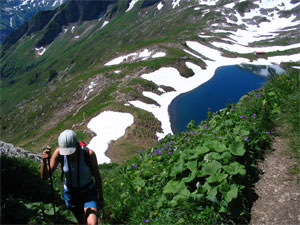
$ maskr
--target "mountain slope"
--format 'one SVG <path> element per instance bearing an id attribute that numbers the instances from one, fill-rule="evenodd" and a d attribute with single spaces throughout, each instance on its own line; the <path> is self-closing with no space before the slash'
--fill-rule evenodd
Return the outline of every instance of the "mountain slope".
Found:
<path id="1" fill-rule="evenodd" d="M 53 9 L 59 6 L 65 2 L 65 0 L 46 0 L 42 1 L 36 0 L 4 0 L 0 3 L 1 5 L 0 18 L 1 33 L 0 38 L 1 44 L 10 33 L 18 28 L 25 22 L 29 19 L 36 13 L 40 11 Z"/>
<path id="2" fill-rule="evenodd" d="M 153 92 L 161 97 L 165 96 L 160 87 L 167 93 L 180 93 L 171 82 L 162 84 L 140 77 L 144 74 L 153 72 L 164 67 L 173 67 L 184 77 L 188 78 L 202 70 L 206 73 L 213 73 L 216 67 L 223 65 L 255 62 L 262 64 L 285 62 L 285 66 L 300 65 L 296 61 L 299 54 L 299 3 L 283 3 L 283 1 L 273 1 L 271 6 L 267 1 L 196 1 L 129 1 L 121 0 L 116 2 L 111 1 L 103 8 L 97 2 L 70 1 L 49 14 L 54 14 L 44 21 L 45 26 L 38 27 L 38 15 L 28 22 L 28 27 L 35 27 L 34 32 L 21 28 L 12 34 L 16 39 L 7 39 L 1 51 L 1 85 L 2 89 L 1 102 L 1 139 L 20 145 L 25 145 L 27 149 L 37 149 L 45 142 L 56 144 L 56 136 L 63 129 L 71 127 L 79 132 L 83 138 L 90 139 L 93 134 L 86 127 L 87 122 L 94 116 L 107 109 L 132 113 L 135 118 L 135 124 L 130 127 L 121 147 L 119 143 L 113 143 L 121 148 L 135 150 L 152 145 L 157 139 L 156 132 L 165 133 L 161 128 L 163 122 L 151 113 L 134 106 L 137 100 L 162 108 L 162 101 L 149 95 L 144 96 L 143 91 Z M 146 48 L 153 56 L 157 53 L 164 53 L 163 57 L 134 57 L 130 54 L 140 55 Z M 108 66 L 104 64 L 119 56 L 129 56 L 122 63 Z M 86 17 L 85 11 L 91 7 L 97 9 L 92 18 Z M 96 85 L 91 93 L 89 86 L 93 81 Z M 263 55 L 252 54 L 256 51 L 265 51 Z M 187 62 L 197 66 L 189 67 Z M 77 6 L 78 10 L 70 10 Z"/>

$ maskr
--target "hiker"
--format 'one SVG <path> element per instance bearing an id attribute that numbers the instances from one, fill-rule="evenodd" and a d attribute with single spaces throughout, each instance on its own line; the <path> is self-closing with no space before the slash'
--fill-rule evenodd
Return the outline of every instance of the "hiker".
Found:
<path id="1" fill-rule="evenodd" d="M 47 145 L 47 149 L 43 151 L 42 156 L 43 159 L 41 165 L 41 177 L 46 180 L 56 169 L 59 162 L 61 163 L 63 172 L 65 176 L 64 185 L 64 196 L 66 205 L 76 217 L 78 224 L 97 224 L 97 210 L 99 209 L 103 210 L 104 204 L 101 175 L 100 175 L 96 156 L 94 151 L 84 146 L 82 147 L 78 141 L 75 132 L 71 130 L 65 130 L 60 135 L 58 139 L 59 147 L 53 152 L 52 157 L 50 155 L 51 147 Z M 50 165 L 51 169 L 49 174 L 49 168 L 46 161 L 50 157 Z"/>

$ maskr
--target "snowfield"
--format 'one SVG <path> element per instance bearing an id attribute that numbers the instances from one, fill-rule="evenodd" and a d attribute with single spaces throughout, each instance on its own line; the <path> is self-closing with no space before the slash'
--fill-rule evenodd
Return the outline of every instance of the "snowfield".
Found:
<path id="1" fill-rule="evenodd" d="M 118 139 L 124 135 L 127 128 L 131 126 L 134 122 L 134 118 L 131 114 L 127 113 L 123 113 L 110 111 L 104 111 L 97 116 L 90 120 L 87 127 L 93 131 L 97 135 L 89 142 L 88 147 L 95 151 L 97 158 L 98 164 L 109 163 L 112 161 L 108 158 L 105 154 L 110 142 Z"/>

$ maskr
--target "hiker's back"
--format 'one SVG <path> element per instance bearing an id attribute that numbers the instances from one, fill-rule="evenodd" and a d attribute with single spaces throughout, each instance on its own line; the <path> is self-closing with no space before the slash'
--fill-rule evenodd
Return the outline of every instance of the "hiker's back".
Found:
<path id="1" fill-rule="evenodd" d="M 66 156 L 64 156 L 64 161 L 63 172 L 65 173 L 66 179 L 66 183 L 69 185 L 73 184 L 71 185 L 74 187 L 78 187 L 77 180 L 78 179 L 77 170 L 78 164 L 77 166 L 77 161 L 71 162 L 69 165 L 67 160 L 68 160 Z M 92 176 L 91 171 L 89 167 L 86 163 L 84 158 L 84 154 L 82 150 L 81 153 L 81 155 L 79 163 L 79 167 L 80 185 L 81 187 L 84 186 L 92 181 Z M 70 175 L 69 166 L 70 164 L 71 169 L 71 173 L 72 181 L 70 181 Z"/>

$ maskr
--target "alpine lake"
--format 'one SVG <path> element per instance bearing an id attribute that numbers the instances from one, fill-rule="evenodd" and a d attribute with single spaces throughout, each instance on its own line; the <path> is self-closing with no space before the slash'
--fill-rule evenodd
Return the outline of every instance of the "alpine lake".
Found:
<path id="1" fill-rule="evenodd" d="M 253 90 L 261 88 L 268 79 L 271 74 L 278 74 L 284 72 L 280 67 L 244 65 L 232 65 L 230 66 L 225 66 L 217 68 L 213 77 L 208 81 L 189 92 L 177 96 L 171 103 L 168 109 L 170 118 L 171 126 L 173 133 L 179 133 L 187 130 L 187 124 L 193 119 L 197 125 L 202 121 L 207 119 L 208 111 L 212 112 L 212 113 L 226 107 L 228 104 L 237 103 L 242 96 Z"/>

